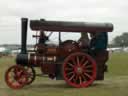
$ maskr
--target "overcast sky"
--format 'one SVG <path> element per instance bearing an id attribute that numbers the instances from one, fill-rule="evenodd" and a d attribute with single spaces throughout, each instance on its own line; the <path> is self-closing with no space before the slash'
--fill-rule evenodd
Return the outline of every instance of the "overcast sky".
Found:
<path id="1" fill-rule="evenodd" d="M 128 7 L 128 0 L 0 0 L 0 44 L 4 44 L 4 43 L 8 44 L 15 43 L 20 44 L 20 33 L 21 35 L 20 26 L 20 18 L 23 17 L 27 17 L 31 19 L 37 19 L 44 18 L 47 20 L 57 20 L 74 21 L 93 22 L 110 22 L 114 24 L 114 31 L 111 33 L 109 33 L 109 37 L 110 41 L 116 36 L 121 34 L 124 32 L 128 32 Z M 29 29 L 28 32 L 28 43 L 32 43 L 36 41 L 30 37 L 32 37 L 31 35 L 35 33 L 33 32 Z"/>

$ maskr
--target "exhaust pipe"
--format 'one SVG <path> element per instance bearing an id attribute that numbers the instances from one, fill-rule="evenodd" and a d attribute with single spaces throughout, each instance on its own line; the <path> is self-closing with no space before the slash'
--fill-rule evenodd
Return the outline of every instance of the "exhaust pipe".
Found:
<path id="1" fill-rule="evenodd" d="M 27 47 L 27 27 L 28 19 L 26 18 L 21 18 L 21 51 L 18 55 L 17 53 L 16 62 L 17 64 L 26 65 L 28 64 L 28 60 Z"/>
<path id="2" fill-rule="evenodd" d="M 27 29 L 28 19 L 26 18 L 22 18 L 21 21 L 21 54 L 26 54 L 27 52 Z"/>

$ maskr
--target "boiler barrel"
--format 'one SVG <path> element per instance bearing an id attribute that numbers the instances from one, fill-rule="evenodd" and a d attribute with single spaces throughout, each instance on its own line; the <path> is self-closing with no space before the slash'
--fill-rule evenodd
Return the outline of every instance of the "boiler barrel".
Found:
<path id="1" fill-rule="evenodd" d="M 113 30 L 113 24 L 109 23 L 101 23 L 85 22 L 73 22 L 57 21 L 53 21 L 37 20 L 31 20 L 30 23 L 30 27 L 32 30 L 36 30 L 36 31 L 40 30 L 49 31 L 53 31 L 68 32 L 112 32 Z"/>

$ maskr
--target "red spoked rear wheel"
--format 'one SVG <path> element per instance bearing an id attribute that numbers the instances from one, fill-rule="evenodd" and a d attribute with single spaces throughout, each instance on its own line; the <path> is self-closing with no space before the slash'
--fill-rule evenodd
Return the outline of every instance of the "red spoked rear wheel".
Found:
<path id="1" fill-rule="evenodd" d="M 76 52 L 78 53 L 74 53 L 68 56 L 65 60 L 63 66 L 63 76 L 66 82 L 70 85 L 77 88 L 86 87 L 92 84 L 96 77 L 96 64 L 95 60 L 93 60 L 90 56 L 86 54 L 81 52 Z"/>
<path id="2" fill-rule="evenodd" d="M 13 65 L 15 66 L 12 66 L 6 71 L 5 76 L 5 80 L 8 86 L 13 89 L 19 89 L 23 87 L 26 83 L 28 81 L 27 78 L 27 74 L 26 76 L 27 73 L 25 69 L 21 66 L 17 65 Z"/>

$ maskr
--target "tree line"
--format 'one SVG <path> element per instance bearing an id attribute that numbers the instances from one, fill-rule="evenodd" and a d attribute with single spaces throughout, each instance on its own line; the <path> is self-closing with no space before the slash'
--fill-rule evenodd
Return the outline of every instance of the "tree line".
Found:
<path id="1" fill-rule="evenodd" d="M 113 39 L 111 44 L 109 44 L 109 47 L 120 47 L 125 48 L 123 47 L 128 47 L 128 32 L 125 32 L 121 34 L 122 35 L 117 36 Z"/>

